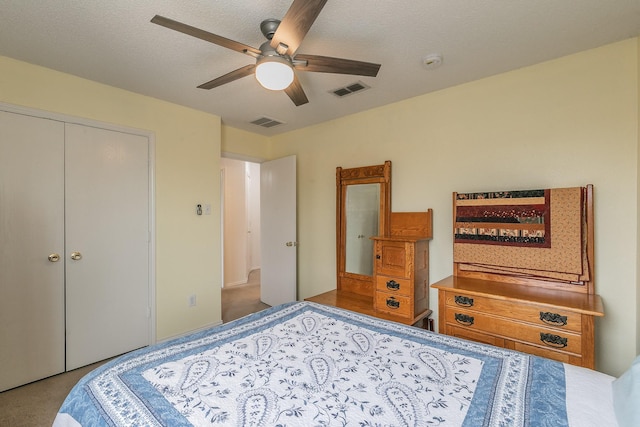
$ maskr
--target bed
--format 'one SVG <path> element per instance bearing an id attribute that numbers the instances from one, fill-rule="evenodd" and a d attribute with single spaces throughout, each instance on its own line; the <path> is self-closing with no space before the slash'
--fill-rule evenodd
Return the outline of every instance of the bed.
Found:
<path id="1" fill-rule="evenodd" d="M 223 325 L 126 354 L 105 364 L 85 376 L 70 392 L 56 416 L 53 427 L 102 426 L 403 426 L 616 426 L 611 388 L 614 378 L 599 372 L 509 350 L 446 336 L 336 308 L 308 302 L 296 302 L 268 309 Z"/>

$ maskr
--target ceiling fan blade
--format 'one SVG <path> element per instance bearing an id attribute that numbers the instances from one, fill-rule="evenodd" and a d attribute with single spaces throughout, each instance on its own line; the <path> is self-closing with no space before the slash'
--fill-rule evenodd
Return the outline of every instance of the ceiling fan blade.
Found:
<path id="1" fill-rule="evenodd" d="M 253 74 L 255 70 L 256 64 L 251 64 L 235 70 L 222 76 L 208 82 L 202 84 L 198 86 L 198 88 L 205 89 L 211 89 L 247 76 Z"/>
<path id="2" fill-rule="evenodd" d="M 309 102 L 307 97 L 296 75 L 294 73 L 294 79 L 292 83 L 284 90 L 285 92 L 297 107 L 298 106 L 305 104 Z"/>
<path id="3" fill-rule="evenodd" d="M 156 14 L 151 20 L 152 23 L 195 37 L 212 43 L 254 57 L 254 58 L 261 54 L 260 50 L 244 44 L 217 35 L 168 18 Z"/>
<path id="4" fill-rule="evenodd" d="M 301 54 L 295 56 L 294 61 L 295 69 L 301 71 L 344 74 L 356 75 L 376 77 L 381 65 L 372 63 L 339 58 L 329 57 L 314 55 Z M 306 65 L 302 64 L 295 64 L 298 60 L 307 62 Z"/>
<path id="5" fill-rule="evenodd" d="M 281 21 L 270 43 L 270 44 L 279 54 L 293 56 L 312 25 L 324 6 L 327 0 L 294 0 L 291 6 Z"/>

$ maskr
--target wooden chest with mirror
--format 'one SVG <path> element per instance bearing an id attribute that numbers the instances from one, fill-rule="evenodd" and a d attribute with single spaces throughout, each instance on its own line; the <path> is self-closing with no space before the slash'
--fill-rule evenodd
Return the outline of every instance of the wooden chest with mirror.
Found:
<path id="1" fill-rule="evenodd" d="M 431 311 L 428 307 L 428 241 L 431 237 L 432 211 L 391 213 L 391 160 L 383 164 L 363 167 L 336 169 L 336 245 L 337 289 L 306 299 L 318 303 L 340 307 L 385 319 L 429 328 Z"/>
<path id="2" fill-rule="evenodd" d="M 368 296 L 372 294 L 373 284 L 373 242 L 370 237 L 388 234 L 391 206 L 391 162 L 387 161 L 381 165 L 344 169 L 339 166 L 336 170 L 336 218 L 337 290 Z"/>

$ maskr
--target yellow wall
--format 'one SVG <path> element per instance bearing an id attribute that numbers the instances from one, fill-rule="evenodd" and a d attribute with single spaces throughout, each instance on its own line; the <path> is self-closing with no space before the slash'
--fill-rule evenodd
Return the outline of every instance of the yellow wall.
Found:
<path id="1" fill-rule="evenodd" d="M 0 102 L 152 131 L 155 135 L 156 262 L 156 337 L 162 339 L 221 321 L 220 300 L 220 235 L 219 194 L 219 168 L 221 125 L 219 117 L 136 94 L 0 56 Z M 211 203 L 214 208 L 211 216 L 195 216 L 196 203 Z M 197 307 L 188 308 L 188 296 L 197 294 Z"/>
<path id="2" fill-rule="evenodd" d="M 269 138 L 259 135 L 227 126 L 222 126 L 222 135 L 221 150 L 224 155 L 234 155 L 234 157 L 257 162 L 270 158 L 270 142 Z"/>
<path id="3" fill-rule="evenodd" d="M 400 211 L 434 210 L 434 235 L 430 254 L 432 283 L 452 274 L 452 218 L 451 195 L 453 191 L 470 191 L 545 188 L 594 184 L 596 208 L 596 290 L 604 299 L 606 317 L 597 321 L 597 367 L 610 374 L 620 374 L 638 351 L 637 258 L 638 223 L 638 38 L 625 41 L 440 91 L 271 138 L 271 158 L 296 154 L 298 175 L 298 282 L 300 299 L 335 288 L 335 168 L 360 166 L 392 161 L 392 210 Z M 437 308 L 437 291 L 431 290 L 431 308 Z"/>

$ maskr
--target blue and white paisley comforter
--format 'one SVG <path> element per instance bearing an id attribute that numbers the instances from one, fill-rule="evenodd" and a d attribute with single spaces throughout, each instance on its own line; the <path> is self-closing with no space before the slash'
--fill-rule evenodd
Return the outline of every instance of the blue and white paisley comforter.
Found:
<path id="1" fill-rule="evenodd" d="M 86 376 L 72 390 L 60 410 L 54 426 L 280 426 L 567 426 L 564 364 L 507 350 L 461 340 L 331 307 L 305 302 L 299 302 L 273 308 L 212 329 L 134 352 L 106 364 Z"/>

